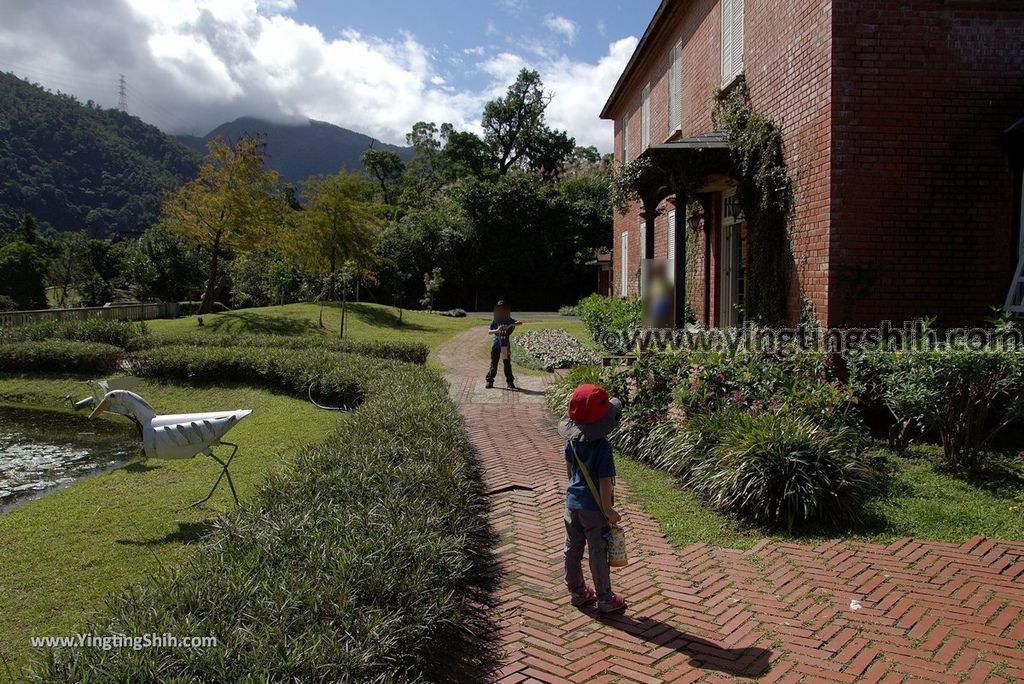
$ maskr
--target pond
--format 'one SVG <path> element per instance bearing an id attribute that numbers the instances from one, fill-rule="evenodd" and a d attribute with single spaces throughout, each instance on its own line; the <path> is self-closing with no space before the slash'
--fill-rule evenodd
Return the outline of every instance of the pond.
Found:
<path id="1" fill-rule="evenodd" d="M 68 485 L 82 478 L 110 470 L 126 463 L 134 457 L 137 446 L 130 427 L 120 426 L 107 421 L 89 421 L 86 416 L 0 405 L 0 514 L 14 506 L 38 497 L 48 492 Z"/>

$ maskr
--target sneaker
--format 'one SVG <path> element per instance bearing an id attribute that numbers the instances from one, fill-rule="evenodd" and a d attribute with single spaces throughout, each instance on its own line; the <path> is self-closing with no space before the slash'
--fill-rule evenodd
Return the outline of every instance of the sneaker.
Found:
<path id="1" fill-rule="evenodd" d="M 608 602 L 601 602 L 598 606 L 599 612 L 603 614 L 609 614 L 623 612 L 627 607 L 627 603 L 623 597 L 619 595 L 613 595 L 612 600 Z"/>
<path id="2" fill-rule="evenodd" d="M 516 386 L 514 382 L 509 382 L 507 386 L 508 389 L 512 391 L 517 391 L 518 388 Z"/>
<path id="3" fill-rule="evenodd" d="M 488 389 L 493 389 L 494 385 L 493 381 L 487 381 L 485 387 Z"/>
<path id="4" fill-rule="evenodd" d="M 596 601 L 596 592 L 591 588 L 587 586 L 582 594 L 573 593 L 571 600 L 571 605 L 575 607 L 584 607 Z"/>

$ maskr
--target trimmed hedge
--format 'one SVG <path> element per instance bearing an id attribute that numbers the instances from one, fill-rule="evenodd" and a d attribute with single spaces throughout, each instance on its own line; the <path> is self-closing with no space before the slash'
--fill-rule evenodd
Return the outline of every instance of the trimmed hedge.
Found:
<path id="1" fill-rule="evenodd" d="M 179 346 L 186 345 L 200 347 L 263 347 L 302 350 L 319 350 L 331 352 L 346 353 L 400 361 L 422 365 L 426 363 L 430 349 L 426 344 L 418 342 L 394 341 L 357 341 L 318 336 L 292 336 L 243 334 L 239 335 L 216 333 L 192 333 L 171 335 L 155 334 L 151 336 L 152 346 Z"/>
<path id="2" fill-rule="evenodd" d="M 91 373 L 97 376 L 109 374 L 115 371 L 124 352 L 116 346 L 99 343 L 57 340 L 37 341 L 0 344 L 0 372 L 29 373 L 52 372 Z"/>
<path id="3" fill-rule="evenodd" d="M 148 332 L 145 322 L 122 321 L 102 319 L 95 319 L 42 321 L 15 327 L 0 329 L 0 341 L 9 342 L 25 342 L 55 339 L 82 342 L 90 342 L 107 344 L 127 349 L 137 349 L 145 346 Z"/>
<path id="4" fill-rule="evenodd" d="M 157 377 L 178 377 L 183 370 L 207 372 L 220 380 L 251 382 L 253 378 L 295 389 L 310 381 L 341 386 L 336 374 L 358 384 L 366 403 L 340 421 L 335 432 L 320 444 L 301 451 L 289 467 L 260 485 L 246 505 L 226 515 L 188 563 L 114 598 L 106 614 L 84 630 L 102 635 L 150 633 L 217 637 L 216 648 L 71 649 L 46 652 L 35 675 L 46 681 L 468 681 L 494 666 L 491 652 L 471 636 L 488 632 L 486 601 L 492 542 L 481 478 L 456 407 L 449 401 L 444 381 L 434 371 L 413 365 L 350 355 L 328 355 L 312 350 L 298 354 L 286 350 L 198 349 L 194 347 L 157 349 L 140 357 L 141 367 Z M 183 357 L 198 354 L 201 358 L 188 363 Z"/>

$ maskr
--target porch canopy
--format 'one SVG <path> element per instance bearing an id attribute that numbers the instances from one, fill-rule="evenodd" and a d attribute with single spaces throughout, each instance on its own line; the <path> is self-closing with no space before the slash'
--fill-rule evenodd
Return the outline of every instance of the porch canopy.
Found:
<path id="1" fill-rule="evenodd" d="M 675 326 L 683 326 L 686 296 L 685 256 L 686 252 L 687 226 L 685 207 L 688 202 L 699 199 L 704 205 L 704 216 L 711 216 L 707 197 L 698 194 L 698 189 L 707 184 L 713 176 L 729 176 L 732 167 L 728 134 L 722 130 L 650 146 L 639 158 L 648 162 L 639 172 L 633 184 L 643 207 L 642 216 L 646 225 L 644 255 L 653 255 L 655 243 L 655 221 L 659 204 L 674 194 L 676 206 L 684 210 L 682 220 L 675 221 L 674 234 L 667 237 L 675 242 L 675 254 L 683 256 L 674 260 L 674 277 L 676 309 Z"/>

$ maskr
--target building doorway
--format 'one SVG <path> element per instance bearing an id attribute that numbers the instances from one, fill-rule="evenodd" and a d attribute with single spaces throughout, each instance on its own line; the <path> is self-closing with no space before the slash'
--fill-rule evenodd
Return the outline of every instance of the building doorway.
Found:
<path id="1" fill-rule="evenodd" d="M 734 189 L 722 194 L 722 214 L 719 250 L 719 327 L 737 327 L 744 325 L 748 283 L 747 275 L 749 259 L 747 243 L 747 224 Z"/>

